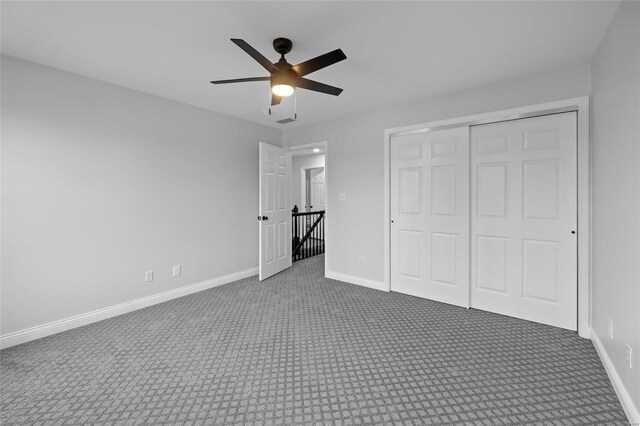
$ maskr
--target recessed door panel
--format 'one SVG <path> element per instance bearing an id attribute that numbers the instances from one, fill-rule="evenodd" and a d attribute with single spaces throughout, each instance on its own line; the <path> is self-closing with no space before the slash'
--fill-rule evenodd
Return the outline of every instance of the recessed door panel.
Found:
<path id="1" fill-rule="evenodd" d="M 504 152 L 508 151 L 508 136 L 505 134 L 501 134 L 497 133 L 497 134 L 482 136 L 478 137 L 475 142 L 475 152 L 478 154 L 483 154 Z"/>
<path id="2" fill-rule="evenodd" d="M 477 177 L 476 181 L 477 207 L 477 212 L 478 216 L 506 217 L 508 177 L 508 163 L 502 162 L 500 163 L 481 163 L 477 165 L 476 171 Z"/>
<path id="3" fill-rule="evenodd" d="M 523 296 L 526 298 L 531 298 L 543 301 L 555 303 L 559 302 L 558 296 L 560 291 L 559 287 L 560 265 L 559 261 L 560 243 L 553 241 L 542 241 L 525 239 L 523 242 Z"/>
<path id="4" fill-rule="evenodd" d="M 422 237 L 422 233 L 418 231 L 406 230 L 399 230 L 399 249 L 398 253 L 399 271 L 398 271 L 401 276 L 415 279 L 421 279 Z"/>
<path id="5" fill-rule="evenodd" d="M 523 210 L 525 219 L 557 219 L 559 211 L 560 177 L 559 169 L 560 165 L 558 160 L 534 160 L 532 161 L 524 161 L 523 178 Z"/>
<path id="6" fill-rule="evenodd" d="M 272 213 L 275 209 L 276 183 L 275 178 L 275 174 L 271 172 L 267 172 L 265 176 L 266 180 L 266 197 L 265 202 L 266 200 L 265 211 L 267 213 Z"/>
<path id="7" fill-rule="evenodd" d="M 478 235 L 476 238 L 476 254 L 477 258 L 476 269 L 476 289 L 483 291 L 491 291 L 506 294 L 507 290 L 507 238 L 502 237 Z"/>
<path id="8" fill-rule="evenodd" d="M 456 208 L 457 182 L 457 166 L 451 166 L 434 166 L 431 170 L 432 178 L 431 193 L 432 215 L 456 215 Z"/>
<path id="9" fill-rule="evenodd" d="M 265 264 L 272 264 L 275 260 L 276 245 L 275 226 L 273 223 L 265 225 L 266 231 L 266 247 Z"/>
<path id="10" fill-rule="evenodd" d="M 278 246 L 278 259 L 284 259 L 287 255 L 287 226 L 286 222 L 279 222 L 278 225 L 278 238 L 277 242 Z"/>
<path id="11" fill-rule="evenodd" d="M 310 177 L 310 205 L 306 207 L 308 211 L 320 211 L 325 210 L 325 175 L 324 168 L 317 168 L 309 169 Z"/>
<path id="12" fill-rule="evenodd" d="M 423 146 L 421 140 L 409 140 L 405 142 L 400 142 L 397 148 L 398 150 L 398 159 L 403 161 L 419 159 L 422 159 L 423 155 L 422 152 Z"/>
<path id="13" fill-rule="evenodd" d="M 287 209 L 287 199 L 286 194 L 281 189 L 278 193 L 278 200 L 277 207 L 279 211 Z M 282 173 L 278 173 L 278 188 L 284 188 L 288 187 L 288 182 L 289 178 L 288 174 Z"/>
<path id="14" fill-rule="evenodd" d="M 554 127 L 548 128 L 541 128 L 524 129 L 524 150 L 548 149 L 560 147 L 560 130 Z"/>
<path id="15" fill-rule="evenodd" d="M 423 192 L 422 185 L 422 168 L 403 168 L 399 170 L 399 188 L 400 212 L 404 214 L 420 214 L 421 210 L 421 200 Z"/>
<path id="16" fill-rule="evenodd" d="M 432 282 L 436 284 L 441 284 L 457 286 L 456 275 L 456 265 L 457 261 L 456 248 L 458 235 L 454 234 L 439 233 L 433 233 L 431 243 L 431 262 Z"/>
<path id="17" fill-rule="evenodd" d="M 266 152 L 265 155 L 265 164 L 271 166 L 271 165 L 275 165 L 275 159 L 278 154 L 274 152 Z"/>
<path id="18" fill-rule="evenodd" d="M 471 234 L 473 240 L 471 258 L 471 306 L 477 308 L 577 331 L 577 239 L 575 234 L 577 213 L 577 118 L 575 112 L 565 113 L 476 126 L 471 127 L 471 179 L 472 194 Z"/>
<path id="19" fill-rule="evenodd" d="M 455 156 L 458 150 L 457 148 L 458 144 L 466 144 L 468 141 L 461 140 L 455 136 L 453 137 L 436 137 L 432 139 L 431 146 L 431 158 L 446 157 Z"/>

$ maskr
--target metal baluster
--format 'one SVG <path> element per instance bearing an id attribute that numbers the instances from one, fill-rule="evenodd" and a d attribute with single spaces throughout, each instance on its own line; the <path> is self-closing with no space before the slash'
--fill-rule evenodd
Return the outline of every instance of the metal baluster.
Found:
<path id="1" fill-rule="evenodd" d="M 324 246 L 324 215 L 323 213 L 323 217 L 320 223 L 321 228 L 320 233 L 321 242 L 322 246 L 321 253 L 322 255 L 324 252 L 325 247 Z"/>
<path id="2" fill-rule="evenodd" d="M 304 257 L 305 259 L 309 257 L 309 239 L 307 239 L 307 240 L 305 243 L 305 252 Z M 306 219 L 307 219 L 306 224 L 305 231 L 305 235 L 309 232 L 310 228 L 310 225 L 309 220 L 310 216 L 307 216 Z"/>

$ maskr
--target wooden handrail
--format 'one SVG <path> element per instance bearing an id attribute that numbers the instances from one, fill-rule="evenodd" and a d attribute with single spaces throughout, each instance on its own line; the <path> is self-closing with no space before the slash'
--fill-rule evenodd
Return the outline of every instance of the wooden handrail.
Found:
<path id="1" fill-rule="evenodd" d="M 292 213 L 292 217 L 298 217 L 302 216 L 318 214 L 320 213 L 324 214 L 326 212 L 323 210 L 321 211 L 302 212 L 296 213 Z"/>

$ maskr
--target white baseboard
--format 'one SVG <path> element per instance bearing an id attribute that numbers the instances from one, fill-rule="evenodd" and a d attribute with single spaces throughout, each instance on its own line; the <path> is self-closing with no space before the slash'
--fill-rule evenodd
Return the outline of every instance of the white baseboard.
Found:
<path id="1" fill-rule="evenodd" d="M 245 270 L 200 282 L 116 305 L 48 323 L 0 336 L 0 349 L 6 348 L 79 327 L 164 302 L 249 277 L 258 274 L 258 267 Z"/>
<path id="2" fill-rule="evenodd" d="M 330 271 L 326 271 L 325 276 L 327 278 L 345 282 L 378 290 L 386 291 L 384 283 L 377 281 L 355 276 L 348 275 L 340 273 Z"/>
<path id="3" fill-rule="evenodd" d="M 592 328 L 591 333 L 591 338 L 607 373 L 620 402 L 631 425 L 640 425 L 640 414 L 631 397 L 627 391 L 603 345 L 596 332 Z"/>

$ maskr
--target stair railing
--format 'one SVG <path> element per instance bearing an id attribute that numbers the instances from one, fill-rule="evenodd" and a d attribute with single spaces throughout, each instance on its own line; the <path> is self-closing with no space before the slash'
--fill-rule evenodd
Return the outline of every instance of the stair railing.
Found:
<path id="1" fill-rule="evenodd" d="M 318 211 L 316 212 L 292 213 L 292 234 L 293 238 L 292 245 L 292 260 L 295 261 L 301 260 L 324 253 L 324 223 L 325 211 Z"/>

